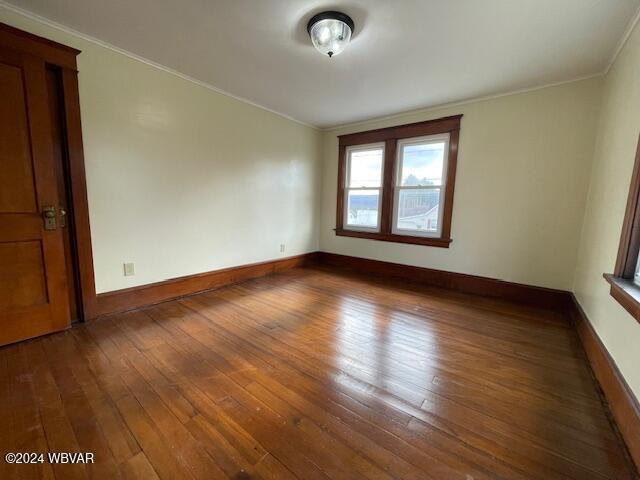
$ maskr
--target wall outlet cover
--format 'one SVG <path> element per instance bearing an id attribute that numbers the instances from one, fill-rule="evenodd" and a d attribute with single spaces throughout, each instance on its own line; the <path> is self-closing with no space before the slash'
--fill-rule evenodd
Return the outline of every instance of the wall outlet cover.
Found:
<path id="1" fill-rule="evenodd" d="M 135 274 L 135 272 L 134 263 L 125 263 L 123 264 L 124 270 L 124 275 L 127 276 L 131 276 Z"/>

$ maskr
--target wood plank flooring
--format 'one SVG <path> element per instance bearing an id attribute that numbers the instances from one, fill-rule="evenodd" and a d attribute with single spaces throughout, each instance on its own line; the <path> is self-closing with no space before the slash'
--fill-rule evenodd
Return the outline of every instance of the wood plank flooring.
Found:
<path id="1" fill-rule="evenodd" d="M 297 269 L 191 297 L 103 319 L 59 333 L 0 349 L 0 439 L 2 452 L 93 452 L 96 463 L 83 465 L 58 464 L 0 465 L 0 478 L 211 479 L 576 479 L 628 479 L 636 477 L 603 406 L 575 332 L 558 313 L 403 283 L 316 267 Z"/>

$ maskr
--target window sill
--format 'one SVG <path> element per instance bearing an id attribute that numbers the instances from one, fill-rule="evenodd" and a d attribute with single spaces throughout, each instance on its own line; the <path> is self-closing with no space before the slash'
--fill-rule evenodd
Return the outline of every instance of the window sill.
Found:
<path id="1" fill-rule="evenodd" d="M 603 274 L 604 277 L 610 285 L 610 295 L 638 321 L 640 322 L 640 286 L 636 285 L 633 281 L 612 275 L 613 274 Z"/>
<path id="2" fill-rule="evenodd" d="M 336 235 L 341 236 L 360 238 L 397 243 L 412 244 L 437 247 L 442 248 L 448 248 L 452 240 L 450 239 L 425 237 L 421 237 L 406 235 L 388 234 L 350 230 L 340 229 L 335 229 Z"/>

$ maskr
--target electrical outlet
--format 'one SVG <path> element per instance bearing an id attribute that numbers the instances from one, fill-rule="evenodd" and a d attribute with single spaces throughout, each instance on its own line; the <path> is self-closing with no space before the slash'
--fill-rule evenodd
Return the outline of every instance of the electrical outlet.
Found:
<path id="1" fill-rule="evenodd" d="M 280 244 L 280 252 L 283 253 L 285 252 L 285 244 Z"/>
<path id="2" fill-rule="evenodd" d="M 124 276 L 133 276 L 135 273 L 134 263 L 125 263 L 123 264 L 124 270 Z"/>

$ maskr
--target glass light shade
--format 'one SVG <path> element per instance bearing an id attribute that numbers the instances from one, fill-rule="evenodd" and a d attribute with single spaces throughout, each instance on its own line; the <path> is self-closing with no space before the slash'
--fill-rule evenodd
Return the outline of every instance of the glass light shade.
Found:
<path id="1" fill-rule="evenodd" d="M 309 32 L 313 45 L 318 51 L 331 57 L 337 55 L 342 52 L 349 42 L 352 34 L 352 30 L 347 23 L 337 19 L 324 19 L 314 23 L 311 27 Z"/>

